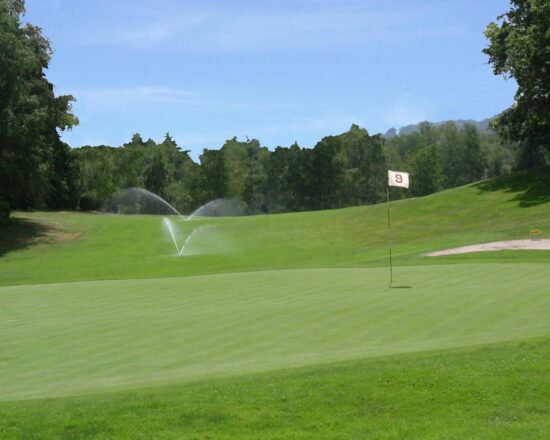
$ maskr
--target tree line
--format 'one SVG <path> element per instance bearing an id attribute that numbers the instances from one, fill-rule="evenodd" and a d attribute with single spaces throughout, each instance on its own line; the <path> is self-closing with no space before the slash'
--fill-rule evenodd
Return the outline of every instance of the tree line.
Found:
<path id="1" fill-rule="evenodd" d="M 296 144 L 271 150 L 263 146 L 255 139 L 240 140 L 233 138 L 226 141 L 220 149 L 204 149 L 197 164 L 189 155 L 188 151 L 180 149 L 168 133 L 160 144 L 151 139 L 145 140 L 138 134 L 134 134 L 131 140 L 120 147 L 100 146 L 87 146 L 72 150 L 77 171 L 75 208 L 85 210 L 102 209 L 117 191 L 131 187 L 142 187 L 163 197 L 182 212 L 188 213 L 210 200 L 221 198 L 233 198 L 243 201 L 249 214 L 328 209 L 383 202 L 386 196 L 387 168 L 393 168 L 412 173 L 412 184 L 409 192 L 396 191 L 395 197 L 420 196 L 509 172 L 513 169 L 518 145 L 509 142 L 503 143 L 495 133 L 480 133 L 475 126 L 466 123 L 462 128 L 450 122 L 439 126 L 424 122 L 417 132 L 386 138 L 380 134 L 370 135 L 367 130 L 354 125 L 344 134 L 325 137 L 312 148 L 302 148 Z"/>

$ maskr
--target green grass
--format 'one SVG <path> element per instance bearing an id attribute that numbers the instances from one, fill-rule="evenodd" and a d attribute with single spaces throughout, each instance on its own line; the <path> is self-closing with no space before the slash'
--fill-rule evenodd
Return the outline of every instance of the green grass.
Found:
<path id="1" fill-rule="evenodd" d="M 550 238 L 550 167 L 418 198 L 391 203 L 396 288 L 388 289 L 386 205 L 307 213 L 177 222 L 184 235 L 201 225 L 209 227 L 193 244 L 205 253 L 177 258 L 159 217 L 66 213 L 17 213 L 14 220 L 0 225 L 0 438 L 544 438 L 548 438 L 549 393 L 545 360 L 550 353 L 550 251 L 512 251 L 429 258 L 424 253 L 449 247 L 506 239 L 530 238 L 531 229 L 541 230 L 540 238 Z"/>
<path id="2" fill-rule="evenodd" d="M 550 428 L 548 361 L 550 357 L 550 339 L 543 339 L 465 349 L 386 357 L 198 382 L 168 387 L 158 387 L 91 396 L 0 403 L 0 438 L 5 439 L 192 439 L 444 439 L 454 440 L 471 439 L 488 440 L 547 439 Z"/>
<path id="3" fill-rule="evenodd" d="M 232 374 L 239 374 L 388 354 L 447 348 L 548 335 L 550 331 L 548 290 L 550 275 L 545 264 L 489 264 L 485 265 L 435 266 L 421 268 L 402 267 L 399 276 L 414 288 L 388 289 L 386 269 L 328 269 L 261 272 L 163 279 L 90 282 L 0 288 L 0 307 L 6 317 L 0 324 L 1 343 L 0 378 L 1 399 L 33 398 L 88 393 L 95 390 L 120 389 Z"/>
<path id="4" fill-rule="evenodd" d="M 43 224 L 49 224 L 82 234 L 79 238 L 10 253 L 0 260 L 0 285 L 6 285 L 105 279 L 147 278 L 276 269 L 334 267 L 367 267 L 387 265 L 387 206 L 377 205 L 339 210 L 226 219 L 208 222 L 214 228 L 208 233 L 202 234 L 196 242 L 198 246 L 208 245 L 210 233 L 220 242 L 221 253 L 174 258 L 174 246 L 163 231 L 161 218 L 157 216 L 128 216 L 64 213 L 25 213 L 17 216 Z M 526 252 L 515 254 L 480 254 L 448 257 L 426 258 L 423 253 L 468 244 L 510 239 L 530 238 L 530 230 L 541 229 L 540 238 L 550 238 L 550 204 L 540 197 L 526 207 L 522 206 L 522 195 L 531 194 L 529 201 L 534 198 L 532 188 L 550 188 L 550 166 L 528 175 L 533 184 L 510 187 L 517 177 L 505 177 L 492 182 L 491 190 L 487 189 L 488 183 L 467 186 L 423 198 L 411 199 L 392 203 L 392 229 L 395 263 L 401 265 L 435 264 L 468 261 L 550 261 L 550 252 Z M 202 222 L 179 222 L 184 234 L 190 232 Z"/>

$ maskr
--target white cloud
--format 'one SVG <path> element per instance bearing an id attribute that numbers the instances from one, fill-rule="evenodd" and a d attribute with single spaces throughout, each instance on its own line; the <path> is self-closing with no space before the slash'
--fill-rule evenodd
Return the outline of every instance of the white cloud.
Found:
<path id="1" fill-rule="evenodd" d="M 138 47 L 149 47 L 173 42 L 178 48 L 193 50 L 215 49 L 228 50 L 283 48 L 324 48 L 328 46 L 359 46 L 371 43 L 422 39 L 465 33 L 462 27 L 445 25 L 440 16 L 442 12 L 434 8 L 427 9 L 411 5 L 404 14 L 401 5 L 388 2 L 301 0 L 293 3 L 293 7 L 270 9 L 264 7 L 214 8 L 203 5 L 186 5 L 185 13 L 179 12 L 152 21 L 150 17 L 132 22 L 127 28 L 111 28 L 103 29 L 83 44 L 123 44 Z"/>
<path id="2" fill-rule="evenodd" d="M 247 112 L 252 111 L 258 112 L 276 109 L 282 110 L 290 107 L 294 108 L 299 104 L 290 99 L 275 99 L 267 100 L 256 97 L 231 96 L 226 94 L 191 91 L 170 87 L 144 85 L 132 87 L 110 87 L 62 89 L 55 92 L 59 95 L 68 94 L 75 96 L 76 100 L 75 108 L 100 108 L 106 111 L 123 108 L 132 108 L 139 105 L 157 108 L 173 106 L 184 106 L 195 109 L 209 109 L 219 111 Z"/>
<path id="3" fill-rule="evenodd" d="M 384 122 L 396 128 L 424 121 L 428 119 L 428 115 L 425 109 L 418 106 L 407 104 L 401 104 L 393 107 L 387 110 L 384 116 Z"/>
<path id="4" fill-rule="evenodd" d="M 60 94 L 71 94 L 77 97 L 77 102 L 82 102 L 86 105 L 93 105 L 98 104 L 108 106 L 113 105 L 128 105 L 133 103 L 137 103 L 148 104 L 146 103 L 186 104 L 194 102 L 198 98 L 194 94 L 187 91 L 173 88 L 150 86 L 139 86 L 137 87 L 117 87 L 95 88 L 86 88 L 60 91 Z"/>
<path id="5" fill-rule="evenodd" d="M 287 122 L 269 125 L 263 128 L 256 129 L 261 138 L 264 134 L 271 136 L 274 135 L 296 135 L 306 133 L 323 133 L 326 135 L 339 134 L 349 129 L 353 123 L 360 123 L 358 118 L 352 115 L 338 114 L 322 114 L 312 117 L 299 117 Z"/>
<path id="6" fill-rule="evenodd" d="M 107 44 L 127 44 L 139 47 L 145 47 L 154 45 L 168 41 L 186 33 L 192 32 L 196 32 L 200 27 L 208 22 L 208 18 L 203 14 L 196 14 L 191 16 L 187 15 L 183 17 L 170 17 L 164 20 L 151 24 L 146 24 L 136 23 L 133 27 L 104 29 L 100 34 L 92 35 L 93 36 L 80 42 L 84 45 Z"/>

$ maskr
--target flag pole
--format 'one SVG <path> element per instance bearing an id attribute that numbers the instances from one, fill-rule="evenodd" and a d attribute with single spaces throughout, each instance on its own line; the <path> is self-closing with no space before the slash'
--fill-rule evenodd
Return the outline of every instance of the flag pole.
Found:
<path id="1" fill-rule="evenodd" d="M 387 187 L 387 218 L 388 240 L 389 252 L 390 274 L 390 280 L 389 287 L 393 286 L 392 285 L 393 279 L 392 253 L 391 231 L 390 216 L 390 209 L 389 184 Z"/>

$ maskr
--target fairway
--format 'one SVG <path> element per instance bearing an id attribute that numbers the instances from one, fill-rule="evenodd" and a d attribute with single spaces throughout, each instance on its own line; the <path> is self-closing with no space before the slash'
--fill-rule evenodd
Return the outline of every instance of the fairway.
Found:
<path id="1" fill-rule="evenodd" d="M 550 273 L 543 264 L 497 264 L 401 267 L 398 276 L 412 288 L 388 289 L 386 269 L 331 269 L 276 271 L 161 279 L 72 283 L 0 288 L 0 308 L 7 318 L 0 323 L 1 342 L 0 385 L 3 400 L 38 398 L 140 387 L 223 375 L 242 374 L 374 356 L 440 349 L 544 336 L 550 333 L 548 288 Z"/>

